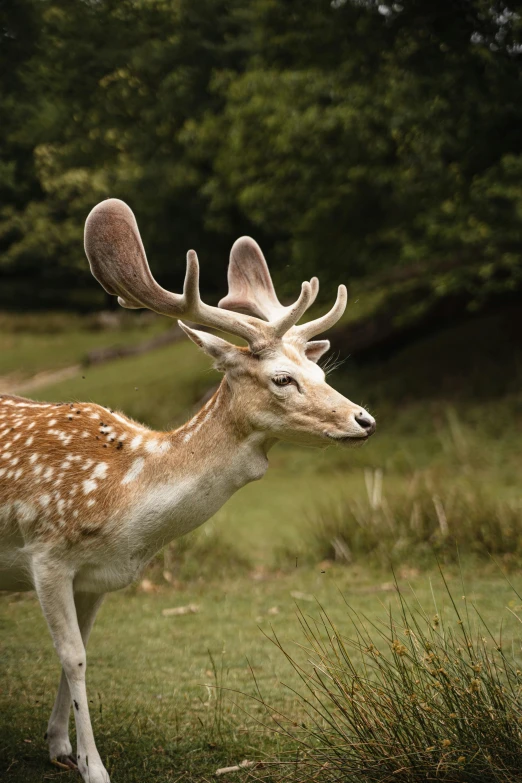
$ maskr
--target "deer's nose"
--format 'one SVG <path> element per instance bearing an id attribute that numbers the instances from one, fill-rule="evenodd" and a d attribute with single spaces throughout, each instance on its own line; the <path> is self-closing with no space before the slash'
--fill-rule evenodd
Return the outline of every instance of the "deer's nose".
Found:
<path id="1" fill-rule="evenodd" d="M 367 412 L 363 410 L 361 410 L 354 415 L 355 420 L 358 425 L 366 431 L 368 436 L 374 433 L 376 427 L 376 423 L 374 418 Z"/>

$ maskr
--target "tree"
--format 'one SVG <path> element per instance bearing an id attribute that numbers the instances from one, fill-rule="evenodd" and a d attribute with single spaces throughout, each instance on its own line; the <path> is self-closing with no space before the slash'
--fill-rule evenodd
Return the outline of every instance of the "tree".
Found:
<path id="1" fill-rule="evenodd" d="M 264 247 L 277 276 L 289 287 L 319 270 L 325 285 L 356 276 L 376 280 L 422 278 L 421 305 L 426 307 L 433 298 L 458 293 L 471 304 L 520 288 L 522 185 L 521 100 L 522 18 L 503 4 L 482 0 L 406 0 L 388 5 L 371 0 L 253 0 L 248 4 L 235 0 L 82 0 L 73 4 L 60 0 L 26 0 L 6 6 L 0 115 L 7 129 L 0 154 L 0 268 L 9 297 L 17 280 L 30 274 L 39 298 L 46 294 L 74 305 L 100 295 L 89 279 L 82 249 L 82 227 L 89 209 L 102 198 L 116 195 L 128 201 L 138 214 L 148 252 L 163 283 L 180 286 L 186 250 L 193 245 L 202 257 L 204 287 L 211 293 L 222 288 L 229 244 L 241 233 L 253 233 Z"/>

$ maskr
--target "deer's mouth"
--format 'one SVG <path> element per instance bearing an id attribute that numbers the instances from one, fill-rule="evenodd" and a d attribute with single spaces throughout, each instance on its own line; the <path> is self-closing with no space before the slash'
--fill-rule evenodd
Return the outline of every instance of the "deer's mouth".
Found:
<path id="1" fill-rule="evenodd" d="M 331 440 L 340 444 L 344 444 L 361 445 L 369 439 L 370 434 L 353 435 L 344 434 L 332 434 L 325 431 L 324 435 Z"/>

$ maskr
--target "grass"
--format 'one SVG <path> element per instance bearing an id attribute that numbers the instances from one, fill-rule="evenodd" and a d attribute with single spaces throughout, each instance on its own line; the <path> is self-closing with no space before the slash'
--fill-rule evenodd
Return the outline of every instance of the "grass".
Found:
<path id="1" fill-rule="evenodd" d="M 345 605 L 338 590 L 348 596 L 353 607 L 376 623 L 386 618 L 387 608 L 397 603 L 384 572 L 334 567 L 321 574 L 321 568 L 298 568 L 286 574 L 261 577 L 255 569 L 250 575 L 180 585 L 176 590 L 166 584 L 159 592 L 141 593 L 134 588 L 109 596 L 101 611 L 90 641 L 88 681 L 95 732 L 102 755 L 115 781 L 138 782 L 145 773 L 152 782 L 213 780 L 215 769 L 237 763 L 244 758 L 259 760 L 269 756 L 285 757 L 285 744 L 277 737 L 261 729 L 258 722 L 265 719 L 264 709 L 249 697 L 257 695 L 252 671 L 267 703 L 298 718 L 303 714 L 290 688 L 299 684 L 283 654 L 262 636 L 260 627 L 270 634 L 274 630 L 282 644 L 299 654 L 300 629 L 296 616 L 296 603 L 308 614 L 319 618 L 319 609 L 312 596 L 328 608 L 332 621 L 349 634 Z M 57 685 L 58 667 L 50 639 L 34 597 L 3 597 L 0 601 L 1 720 L 0 769 L 9 783 L 34 783 L 61 775 L 46 762 L 43 735 Z M 486 573 L 466 572 L 467 599 L 476 601 L 487 621 L 497 630 L 500 615 L 509 603 L 516 610 L 511 589 L 493 567 Z M 407 576 L 421 603 L 433 606 L 428 575 L 408 572 L 398 578 L 403 584 Z M 216 682 L 209 651 L 220 669 L 223 660 L 222 685 L 248 695 L 226 694 L 221 713 L 216 716 Z M 180 617 L 162 617 L 162 609 L 192 603 L 200 606 L 200 612 Z M 459 572 L 448 572 L 449 583 L 460 593 Z M 285 770 L 269 772 L 276 779 Z"/>
<path id="2" fill-rule="evenodd" d="M 520 499 L 511 502 L 493 497 L 471 475 L 457 480 L 448 473 L 442 476 L 435 471 L 418 471 L 404 478 L 404 482 L 395 486 L 390 496 L 383 489 L 383 472 L 378 470 L 365 472 L 366 494 L 355 496 L 345 495 L 336 504 L 329 501 L 317 504 L 311 516 L 308 533 L 303 542 L 303 552 L 317 561 L 327 559 L 348 562 L 373 560 L 383 565 L 407 559 L 418 563 L 435 555 L 444 562 L 454 560 L 457 555 L 476 555 L 483 558 L 493 555 L 501 558 L 504 563 L 520 564 L 522 556 L 522 505 Z"/>
<path id="3" fill-rule="evenodd" d="M 109 596 L 91 636 L 88 677 L 95 732 L 101 752 L 115 781 L 202 781 L 214 779 L 215 770 L 245 759 L 287 758 L 288 741 L 259 727 L 264 708 L 247 697 L 216 697 L 215 681 L 255 697 L 254 673 L 266 701 L 297 720 L 304 714 L 292 689 L 299 681 L 285 657 L 259 631 L 273 628 L 285 649 L 302 640 L 295 604 L 318 619 L 321 612 L 312 597 L 316 597 L 340 629 L 349 629 L 341 589 L 356 611 L 378 625 L 396 602 L 384 556 L 370 561 L 371 551 L 346 540 L 356 555 L 351 565 L 332 562 L 332 509 L 343 511 L 333 521 L 342 527 L 348 510 L 369 504 L 367 488 L 382 471 L 383 491 L 399 528 L 410 521 L 412 504 L 420 498 L 429 537 L 441 527 L 432 495 L 439 494 L 450 525 L 474 531 L 477 508 L 486 513 L 498 503 L 514 507 L 520 498 L 522 397 L 518 389 L 520 354 L 501 348 L 502 362 L 488 349 L 481 358 L 479 347 L 492 344 L 499 328 L 490 321 L 425 339 L 376 365 L 356 368 L 348 361 L 331 381 L 352 399 L 368 404 L 380 423 L 377 435 L 364 449 L 316 451 L 278 445 L 270 455 L 271 467 L 263 481 L 244 487 L 195 537 L 177 542 L 153 562 L 147 593 L 134 588 Z M 27 783 L 63 777 L 63 773 L 47 764 L 43 736 L 58 680 L 58 665 L 35 598 L 0 596 L 0 777 L 11 783 Z M 178 425 L 217 378 L 205 357 L 186 341 L 146 354 L 87 369 L 74 378 L 38 391 L 37 398 L 91 400 L 119 409 L 158 429 Z M 28 373 L 75 361 L 99 339 L 120 342 L 120 332 L 92 332 L 70 322 L 67 333 L 55 326 L 36 336 L 13 328 L 2 330 L 0 321 L 0 375 L 21 368 Z M 467 594 L 476 600 L 486 621 L 497 631 L 500 616 L 520 605 L 492 563 L 468 559 L 463 565 Z M 396 559 L 399 583 L 410 582 L 424 606 L 433 601 L 429 582 L 433 564 L 414 547 L 400 551 Z M 286 769 L 268 766 L 261 770 L 233 774 L 230 779 L 241 780 L 249 774 L 280 781 Z M 452 346 L 468 346 L 461 373 L 443 361 Z M 453 516 L 449 499 L 452 488 L 473 494 L 471 506 L 459 504 Z M 181 617 L 162 617 L 161 609 L 196 604 L 201 611 Z M 137 341 L 150 334 L 139 326 L 127 328 L 122 340 Z M 466 367 L 472 378 L 483 378 L 480 390 L 463 385 Z M 459 592 L 457 571 L 449 565 L 448 581 Z M 386 543 L 395 542 L 396 530 L 390 529 Z M 449 378 L 453 375 L 456 387 L 451 394 Z M 440 585 L 433 590 L 439 601 Z"/>
<path id="4" fill-rule="evenodd" d="M 388 618 L 363 615 L 347 601 L 344 623 L 337 623 L 324 608 L 316 618 L 301 611 L 299 617 L 307 656 L 303 663 L 275 636 L 276 647 L 283 653 L 302 682 L 291 720 L 278 708 L 270 708 L 260 693 L 260 702 L 283 737 L 294 740 L 293 760 L 286 764 L 286 779 L 338 781 L 373 783 L 396 780 L 400 783 L 416 783 L 421 780 L 443 780 L 449 783 L 513 783 L 520 780 L 521 765 L 522 681 L 519 616 L 513 611 L 510 631 L 515 634 L 516 644 L 511 644 L 505 629 L 491 626 L 474 602 L 463 596 L 460 601 L 442 574 L 443 588 L 427 608 L 415 593 L 408 598 L 399 591 L 398 600 L 390 604 Z M 512 597 L 520 602 L 520 593 L 514 587 Z"/>
<path id="5" fill-rule="evenodd" d="M 7 376 L 21 380 L 43 371 L 57 370 L 77 364 L 82 364 L 89 351 L 114 345 L 126 345 L 138 342 L 161 332 L 171 322 L 161 318 L 122 318 L 110 328 L 104 328 L 94 316 L 78 316 L 60 313 L 48 313 L 29 315 L 0 314 L 0 376 Z"/>

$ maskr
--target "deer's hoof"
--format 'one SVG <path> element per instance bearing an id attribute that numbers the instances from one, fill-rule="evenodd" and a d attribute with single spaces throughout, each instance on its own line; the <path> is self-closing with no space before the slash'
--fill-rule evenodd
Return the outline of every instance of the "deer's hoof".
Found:
<path id="1" fill-rule="evenodd" d="M 83 758 L 78 761 L 78 769 L 83 778 L 86 783 L 110 783 L 110 778 L 108 773 L 101 761 L 95 761 L 93 760 L 88 763 L 83 763 Z"/>

